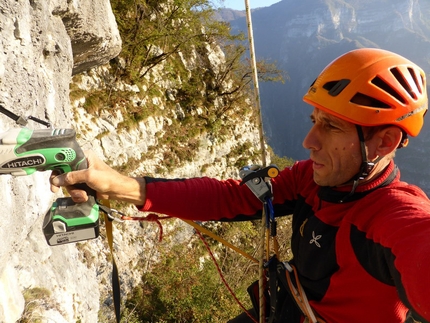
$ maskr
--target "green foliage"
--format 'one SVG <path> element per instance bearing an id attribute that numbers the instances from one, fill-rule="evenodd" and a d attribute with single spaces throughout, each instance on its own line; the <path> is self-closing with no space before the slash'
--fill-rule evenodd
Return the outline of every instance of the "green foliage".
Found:
<path id="1" fill-rule="evenodd" d="M 229 37 L 228 27 L 224 24 L 211 19 L 213 10 L 208 0 L 167 0 L 153 1 L 135 0 L 131 1 L 116 0 L 111 1 L 124 44 L 122 56 L 125 60 L 127 67 L 126 72 L 131 80 L 136 80 L 145 76 L 150 69 L 182 51 L 187 52 L 186 48 L 198 47 L 212 38 L 220 37 Z"/>
<path id="2" fill-rule="evenodd" d="M 295 161 L 291 158 L 285 157 L 281 157 L 271 152 L 271 164 L 275 165 L 281 170 L 283 170 L 285 168 L 293 165 Z"/>
<path id="3" fill-rule="evenodd" d="M 221 279 L 216 267 L 209 256 L 207 249 L 197 236 L 193 235 L 186 241 L 172 245 L 171 236 L 165 237 L 165 242 L 159 245 L 159 251 L 163 256 L 158 263 L 154 263 L 148 272 L 143 275 L 141 285 L 136 287 L 125 303 L 122 322 L 135 323 L 155 322 L 174 323 L 197 322 L 211 322 L 218 323 L 225 322 L 242 312 L 240 307 L 228 291 Z M 258 265 L 242 255 L 228 248 L 211 238 L 205 237 L 227 282 L 245 308 L 251 307 L 250 299 L 246 291 L 247 287 L 254 281 L 258 279 Z M 224 223 L 207 222 L 204 226 L 219 236 L 256 258 L 259 253 L 260 245 L 260 221 Z M 290 218 L 281 218 L 278 222 L 281 260 L 289 258 Z"/>
<path id="4" fill-rule="evenodd" d="M 88 113 L 97 116 L 103 110 L 113 114 L 119 110 L 124 120 L 118 124 L 118 129 L 131 130 L 150 116 L 162 116 L 172 121 L 163 137 L 159 138 L 160 146 L 166 146 L 169 151 L 167 170 L 189 161 L 198 151 L 195 138 L 206 131 L 220 138 L 231 136 L 231 130 L 235 123 L 234 114 L 241 116 L 253 114 L 243 110 L 248 108 L 243 90 L 248 85 L 249 79 L 239 85 L 234 85 L 240 78 L 236 77 L 243 48 L 238 47 L 235 55 L 228 59 L 225 67 L 220 64 L 221 71 L 215 71 L 208 57 L 218 44 L 230 42 L 243 36 L 231 36 L 228 25 L 212 19 L 213 11 L 208 0 L 143 1 L 145 0 L 130 1 L 114 0 L 111 4 L 117 20 L 123 42 L 123 49 L 119 57 L 111 61 L 111 75 L 95 75 L 104 81 L 104 88 L 86 92 L 72 84 L 70 96 L 73 101 L 85 97 L 84 107 Z M 133 85 L 134 91 L 118 90 L 117 82 Z M 159 79 L 168 80 L 168 85 L 159 85 Z M 227 84 L 233 84 L 235 91 L 226 90 Z M 78 83 L 83 77 L 77 74 L 73 80 Z M 175 95 L 167 95 L 165 86 Z M 178 107 L 181 111 L 180 118 L 175 114 Z M 157 66 L 155 76 L 150 73 Z M 97 72 L 90 70 L 89 74 Z"/>
<path id="5" fill-rule="evenodd" d="M 253 145 L 250 141 L 246 141 L 240 145 L 236 145 L 230 152 L 227 156 L 227 159 L 231 157 L 236 159 L 235 166 L 235 167 L 239 169 L 245 165 L 249 164 L 249 160 L 253 160 L 259 158 L 261 152 L 253 147 Z"/>
<path id="6" fill-rule="evenodd" d="M 89 114 L 95 114 L 103 108 L 106 103 L 106 92 L 101 90 L 99 91 L 95 91 L 90 93 L 86 95 L 84 107 Z"/>
<path id="7" fill-rule="evenodd" d="M 163 254 L 161 261 L 153 265 L 150 272 L 145 273 L 142 278 L 143 283 L 133 291 L 133 295 L 126 301 L 123 319 L 127 318 L 127 322 L 161 322 L 170 323 L 203 322 L 225 322 L 241 312 L 240 308 L 228 292 L 221 280 L 218 272 L 201 241 L 195 235 L 183 243 L 172 245 L 160 245 L 160 250 Z M 232 287 L 246 305 L 251 306 L 246 294 L 246 286 L 253 278 L 249 275 L 244 277 L 244 273 L 249 272 L 249 260 L 242 260 L 237 263 L 246 264 L 245 268 L 229 267 L 231 263 L 237 256 L 209 239 L 210 244 L 219 257 L 221 268 Z M 223 230 L 228 230 L 228 224 Z"/>
<path id="8" fill-rule="evenodd" d="M 163 0 L 159 1 L 135 0 L 112 0 L 111 4 L 117 21 L 124 47 L 119 57 L 111 61 L 111 76 L 99 75 L 105 82 L 105 89 L 93 90 L 87 94 L 75 86 L 71 85 L 71 98 L 76 99 L 86 97 L 84 106 L 88 113 L 97 116 L 102 109 L 110 113 L 120 111 L 124 119 L 118 126 L 119 129 L 131 130 L 150 116 L 162 116 L 172 121 L 163 137 L 159 138 L 159 144 L 169 150 L 165 170 L 176 167 L 193 158 L 198 151 L 195 138 L 205 132 L 210 133 L 220 141 L 231 138 L 232 132 L 238 121 L 244 118 L 258 120 L 257 114 L 250 106 L 252 74 L 249 62 L 242 59 L 247 49 L 238 42 L 244 40 L 244 34 L 231 35 L 229 25 L 213 19 L 213 9 L 209 0 Z M 277 81 L 282 80 L 281 74 L 272 63 L 259 62 L 258 70 L 261 80 Z M 120 90 L 115 85 L 118 81 L 138 87 L 139 91 Z M 219 56 L 220 61 L 215 63 L 208 58 L 219 51 L 218 45 L 222 47 L 224 55 Z M 239 163 L 251 156 L 235 156 L 241 159 Z M 74 78 L 78 83 L 82 76 L 76 75 Z M 180 117 L 176 114 L 180 108 Z M 161 79 L 165 84 L 159 85 Z"/>

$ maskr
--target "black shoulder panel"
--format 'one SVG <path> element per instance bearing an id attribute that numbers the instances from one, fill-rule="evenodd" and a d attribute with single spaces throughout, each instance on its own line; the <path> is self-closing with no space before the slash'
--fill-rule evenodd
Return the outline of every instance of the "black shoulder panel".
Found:
<path id="1" fill-rule="evenodd" d="M 392 254 L 391 249 L 385 247 L 375 242 L 370 239 L 366 238 L 366 233 L 359 230 L 356 226 L 352 225 L 351 228 L 351 234 L 350 238 L 352 247 L 358 260 L 365 270 L 372 276 L 381 282 L 394 287 L 395 284 L 392 270 L 396 270 L 394 264 L 395 256 Z"/>

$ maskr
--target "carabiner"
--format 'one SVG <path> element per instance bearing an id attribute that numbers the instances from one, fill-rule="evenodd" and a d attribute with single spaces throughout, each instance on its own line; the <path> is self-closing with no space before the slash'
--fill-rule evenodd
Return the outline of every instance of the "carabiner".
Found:
<path id="1" fill-rule="evenodd" d="M 125 214 L 115 209 L 110 209 L 110 212 L 106 213 L 108 218 L 112 221 L 116 221 L 117 222 L 122 223 L 125 221 L 121 218 L 126 215 Z M 114 214 L 116 214 L 119 216 L 114 216 Z"/>
<path id="2" fill-rule="evenodd" d="M 126 215 L 125 214 L 115 209 L 112 209 L 105 205 L 104 205 L 98 201 L 97 202 L 98 206 L 99 204 L 99 209 L 105 213 L 110 221 L 114 221 L 122 223 L 125 221 L 121 218 Z M 114 216 L 114 214 L 116 214 L 119 216 Z"/>

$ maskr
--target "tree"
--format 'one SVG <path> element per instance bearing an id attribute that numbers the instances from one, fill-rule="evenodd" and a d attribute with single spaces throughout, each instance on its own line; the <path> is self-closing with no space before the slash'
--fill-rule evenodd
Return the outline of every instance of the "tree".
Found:
<path id="1" fill-rule="evenodd" d="M 198 47 L 202 44 L 218 37 L 229 37 L 228 25 L 211 19 L 213 11 L 208 0 L 171 0 L 151 1 L 139 0 L 131 1 L 113 0 L 112 5 L 124 44 L 121 56 L 125 59 L 127 71 L 134 77 L 142 78 L 153 67 L 180 52 L 188 52 L 189 48 Z"/>

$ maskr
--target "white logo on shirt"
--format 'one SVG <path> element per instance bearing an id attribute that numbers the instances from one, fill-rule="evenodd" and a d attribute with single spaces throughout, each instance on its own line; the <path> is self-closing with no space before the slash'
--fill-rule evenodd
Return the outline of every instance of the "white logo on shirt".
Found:
<path id="1" fill-rule="evenodd" d="M 323 237 L 321 236 L 323 235 L 319 235 L 315 236 L 315 232 L 313 230 L 312 232 L 312 238 L 309 242 L 309 244 L 315 243 L 316 246 L 320 248 L 321 248 L 321 246 L 317 240 L 318 240 Z"/>

